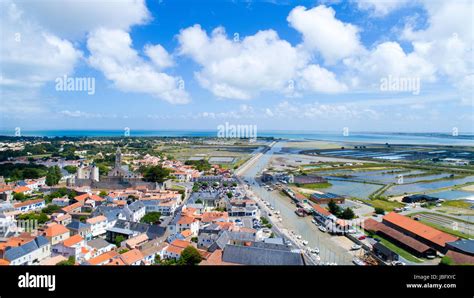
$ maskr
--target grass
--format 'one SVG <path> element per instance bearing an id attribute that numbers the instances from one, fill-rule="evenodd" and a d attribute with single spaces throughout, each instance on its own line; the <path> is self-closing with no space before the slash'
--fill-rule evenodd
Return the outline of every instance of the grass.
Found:
<path id="1" fill-rule="evenodd" d="M 313 189 L 319 189 L 328 188 L 332 186 L 332 184 L 328 182 L 324 182 L 326 183 L 319 183 L 301 184 L 299 186 L 300 188 Z"/>
<path id="2" fill-rule="evenodd" d="M 379 239 L 381 243 L 394 252 L 401 256 L 405 259 L 411 262 L 418 263 L 420 263 L 424 261 L 416 257 L 409 252 L 401 248 L 384 238 L 378 235 L 373 234 L 372 237 L 376 239 Z"/>
<path id="3" fill-rule="evenodd" d="M 373 200 L 361 200 L 371 205 L 375 208 L 381 208 L 385 210 L 386 211 L 392 211 L 396 208 L 400 208 L 404 206 L 402 203 L 393 201 L 389 201 L 377 199 Z"/>
<path id="4" fill-rule="evenodd" d="M 451 207 L 458 208 L 469 209 L 472 205 L 473 204 L 463 200 L 449 200 L 451 201 L 446 201 L 442 202 L 442 206 L 445 207 Z"/>

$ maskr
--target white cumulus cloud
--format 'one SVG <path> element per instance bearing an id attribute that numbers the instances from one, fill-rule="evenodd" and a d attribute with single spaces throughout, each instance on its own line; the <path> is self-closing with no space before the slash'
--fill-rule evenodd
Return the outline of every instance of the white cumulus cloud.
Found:
<path id="1" fill-rule="evenodd" d="M 167 65 L 168 53 L 160 46 L 148 46 L 145 50 L 153 62 L 147 61 L 140 57 L 137 52 L 133 49 L 130 34 L 122 30 L 114 30 L 102 28 L 94 31 L 89 34 L 87 42 L 87 47 L 91 53 L 88 59 L 90 65 L 95 68 L 101 71 L 107 79 L 112 81 L 119 90 L 127 92 L 132 92 L 145 93 L 175 104 L 183 104 L 189 102 L 189 96 L 185 90 L 183 82 L 180 78 L 171 76 L 165 73 L 160 72 L 160 68 Z M 158 68 L 153 64 L 157 64 L 161 67 Z"/>

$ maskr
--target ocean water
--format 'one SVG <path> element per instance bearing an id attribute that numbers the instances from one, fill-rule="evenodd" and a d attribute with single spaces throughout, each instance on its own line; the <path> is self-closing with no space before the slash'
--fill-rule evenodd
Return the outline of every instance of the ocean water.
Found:
<path id="1" fill-rule="evenodd" d="M 340 132 L 297 131 L 257 131 L 257 137 L 270 137 L 294 140 L 317 140 L 339 142 L 374 143 L 407 144 L 419 145 L 421 144 L 442 145 L 461 145 L 474 146 L 474 134 L 461 134 L 455 137 L 449 134 L 435 133 L 430 134 L 420 133 L 407 134 L 403 133 L 383 133 L 355 132 L 345 136 Z M 124 137 L 124 130 L 21 130 L 21 136 L 58 137 Z M 130 137 L 217 137 L 217 130 L 132 130 L 130 132 Z M 0 136 L 15 136 L 14 130 L 0 130 Z"/>

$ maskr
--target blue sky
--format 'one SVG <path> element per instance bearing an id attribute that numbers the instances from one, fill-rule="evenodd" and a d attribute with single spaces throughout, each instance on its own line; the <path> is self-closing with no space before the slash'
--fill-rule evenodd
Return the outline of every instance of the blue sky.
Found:
<path id="1" fill-rule="evenodd" d="M 237 124 L 256 124 L 260 130 L 317 130 L 340 131 L 344 126 L 354 131 L 391 131 L 402 132 L 431 131 L 450 132 L 456 126 L 460 132 L 474 132 L 472 54 L 472 1 L 385 1 L 363 0 L 339 1 L 188 1 L 184 0 L 140 1 L 69 1 L 67 6 L 56 0 L 47 0 L 39 6 L 32 0 L 14 2 L 3 1 L 1 12 L 2 35 L 0 69 L 1 112 L 0 129 L 124 129 L 213 129 L 226 122 Z M 96 91 L 91 95 L 82 90 L 58 91 L 56 79 L 65 75 L 71 79 L 94 78 Z M 405 80 L 411 83 L 408 89 L 394 85 L 388 90 L 381 88 L 383 80 L 391 80 L 392 84 Z"/>

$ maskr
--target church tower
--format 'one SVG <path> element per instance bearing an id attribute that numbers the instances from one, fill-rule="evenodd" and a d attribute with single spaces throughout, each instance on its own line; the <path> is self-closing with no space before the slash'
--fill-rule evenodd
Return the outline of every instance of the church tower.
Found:
<path id="1" fill-rule="evenodd" d="M 117 147 L 117 149 L 115 159 L 115 168 L 120 168 L 122 163 L 122 154 L 120 148 L 121 147 Z"/>

